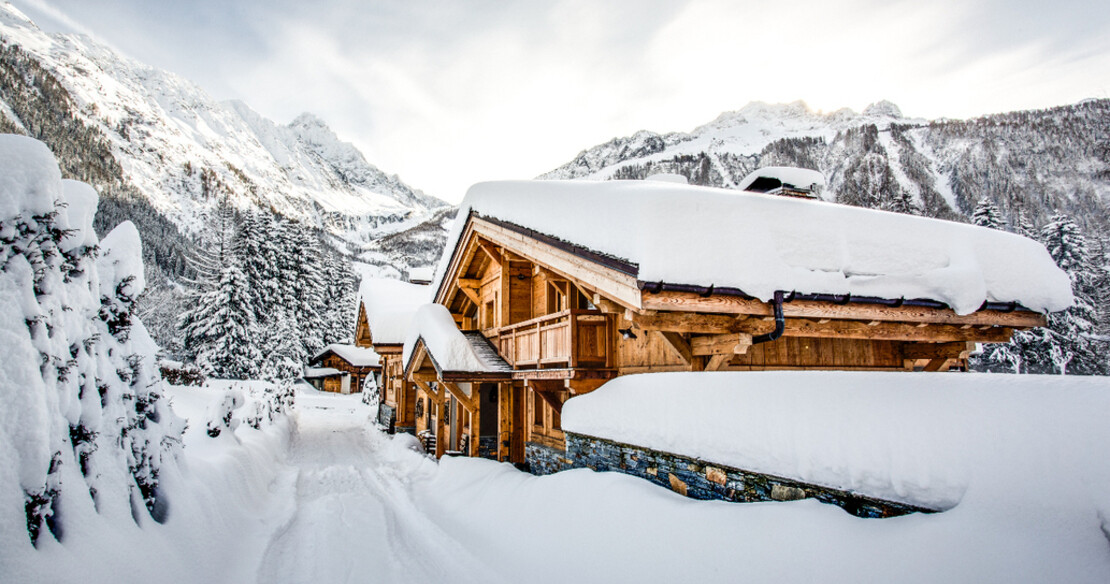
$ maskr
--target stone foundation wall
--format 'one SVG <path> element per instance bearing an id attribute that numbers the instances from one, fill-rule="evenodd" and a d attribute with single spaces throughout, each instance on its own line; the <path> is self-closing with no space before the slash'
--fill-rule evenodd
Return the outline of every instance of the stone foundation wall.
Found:
<path id="1" fill-rule="evenodd" d="M 526 441 L 525 448 L 525 461 L 531 474 L 543 476 L 574 467 L 568 458 L 566 452 L 540 444 Z"/>
<path id="2" fill-rule="evenodd" d="M 498 443 L 497 436 L 481 436 L 479 439 L 479 457 L 489 459 L 496 460 L 498 453 Z"/>
<path id="3" fill-rule="evenodd" d="M 845 491 L 803 483 L 769 475 L 756 473 L 668 453 L 567 432 L 567 453 L 528 443 L 529 462 L 534 457 L 540 466 L 532 465 L 532 474 L 547 474 L 568 468 L 586 467 L 599 471 L 615 471 L 639 477 L 694 499 L 742 502 L 769 501 L 786 501 L 810 498 L 838 506 L 856 516 L 868 518 L 891 517 L 916 512 L 931 512 L 935 510 L 871 498 Z"/>

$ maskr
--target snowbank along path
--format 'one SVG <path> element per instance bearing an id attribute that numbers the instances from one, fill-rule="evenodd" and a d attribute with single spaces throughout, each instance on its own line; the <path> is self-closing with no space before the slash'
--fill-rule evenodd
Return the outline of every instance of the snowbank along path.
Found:
<path id="1" fill-rule="evenodd" d="M 412 481 L 434 471 L 435 463 L 406 450 L 406 442 L 389 438 L 369 427 L 368 410 L 356 397 L 303 392 L 298 395 L 289 459 L 291 477 L 276 482 L 276 488 L 286 490 L 288 520 L 275 532 L 260 562 L 258 583 L 454 582 L 492 582 L 500 579 L 415 507 L 411 493 Z"/>

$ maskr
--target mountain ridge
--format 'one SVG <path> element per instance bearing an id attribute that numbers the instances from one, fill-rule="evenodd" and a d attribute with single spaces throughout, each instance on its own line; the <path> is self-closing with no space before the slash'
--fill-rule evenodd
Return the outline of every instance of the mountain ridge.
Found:
<path id="1" fill-rule="evenodd" d="M 353 249 L 417 223 L 448 204 L 411 187 L 369 163 L 354 146 L 341 140 L 319 117 L 305 113 L 283 126 L 260 115 L 243 102 L 218 102 L 191 81 L 132 60 L 84 35 L 47 34 L 10 4 L 0 5 L 0 40 L 6 48 L 16 47 L 57 79 L 73 105 L 69 114 L 97 130 L 118 162 L 123 176 L 152 206 L 188 235 L 200 235 L 217 197 L 227 196 L 240 209 L 268 209 L 321 230 Z M 25 126 L 9 100 L 0 99 L 0 109 L 16 129 Z"/>
<path id="2" fill-rule="evenodd" d="M 997 204 L 1010 226 L 1026 220 L 1037 227 L 1056 211 L 1073 215 L 1091 232 L 1102 233 L 1110 223 L 1110 100 L 1100 99 L 1046 109 L 990 114 L 966 120 L 906 118 L 895 104 L 882 100 L 857 113 L 845 108 L 827 114 L 812 111 L 801 101 L 784 104 L 751 103 L 738 110 L 724 113 L 688 132 L 657 133 L 644 130 L 585 149 L 563 165 L 537 177 L 541 179 L 637 179 L 660 172 L 684 174 L 693 183 L 734 189 L 748 172 L 762 166 L 795 166 L 822 171 L 829 183 L 822 196 L 825 200 L 967 222 L 976 204 L 986 198 Z"/>

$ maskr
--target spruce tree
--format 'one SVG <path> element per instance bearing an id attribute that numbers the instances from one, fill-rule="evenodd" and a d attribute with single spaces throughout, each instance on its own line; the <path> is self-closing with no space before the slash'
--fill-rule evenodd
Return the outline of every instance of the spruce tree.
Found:
<path id="1" fill-rule="evenodd" d="M 1001 215 L 996 205 L 989 199 L 985 197 L 979 201 L 974 210 L 972 216 L 972 223 L 978 226 L 987 227 L 993 229 L 1003 229 Z"/>

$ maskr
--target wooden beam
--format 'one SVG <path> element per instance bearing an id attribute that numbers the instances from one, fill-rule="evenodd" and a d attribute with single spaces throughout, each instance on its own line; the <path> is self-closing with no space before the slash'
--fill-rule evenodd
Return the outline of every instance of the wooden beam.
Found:
<path id="1" fill-rule="evenodd" d="M 670 348 L 690 367 L 694 367 L 696 358 L 693 354 L 689 343 L 679 333 L 667 331 L 658 331 L 665 340 Z"/>
<path id="2" fill-rule="evenodd" d="M 903 355 L 905 359 L 934 359 L 938 358 L 953 359 L 966 359 L 975 346 L 974 342 L 948 342 L 946 343 L 906 343 L 903 347 Z"/>
<path id="3" fill-rule="evenodd" d="M 640 328 L 647 330 L 669 331 L 679 333 L 708 334 L 723 334 L 740 332 L 744 330 L 744 321 L 750 317 L 743 315 L 737 315 L 704 314 L 685 312 L 657 312 L 650 314 L 634 314 L 632 321 Z"/>
<path id="4" fill-rule="evenodd" d="M 438 382 L 438 376 L 434 370 L 416 370 L 411 375 L 411 380 L 415 382 Z"/>
<path id="5" fill-rule="evenodd" d="M 477 245 L 490 259 L 493 262 L 500 266 L 502 262 L 501 254 L 494 244 L 482 238 L 476 238 Z"/>
<path id="6" fill-rule="evenodd" d="M 420 387 L 425 393 L 429 395 L 430 399 L 437 404 L 442 405 L 443 401 L 443 396 L 435 391 L 425 382 L 421 380 L 414 380 L 414 383 Z"/>
<path id="7" fill-rule="evenodd" d="M 745 333 L 734 333 L 730 334 L 692 337 L 690 343 L 691 353 L 696 356 L 723 355 L 745 354 L 752 343 L 752 335 Z"/>
<path id="8" fill-rule="evenodd" d="M 562 412 L 563 402 L 560 398 L 559 391 L 549 387 L 549 382 L 537 381 L 530 380 L 526 382 L 526 386 L 561 415 Z"/>
<path id="9" fill-rule="evenodd" d="M 479 408 L 473 395 L 468 396 L 458 385 L 452 382 L 442 382 L 442 386 L 446 388 L 459 402 L 464 408 L 471 412 L 474 412 Z"/>
<path id="10" fill-rule="evenodd" d="M 592 392 L 604 384 L 608 380 L 600 379 L 594 379 L 578 380 L 568 379 L 564 381 L 564 386 L 571 395 L 578 395 Z"/>
<path id="11" fill-rule="evenodd" d="M 474 278 L 458 278 L 456 281 L 460 288 L 480 289 L 482 283 L 480 279 Z"/>
<path id="12" fill-rule="evenodd" d="M 846 320 L 896 322 L 918 322 L 934 324 L 971 325 L 994 325 L 1012 328 L 1027 328 L 1044 326 L 1047 322 L 1045 315 L 1027 311 L 1008 312 L 985 310 L 966 315 L 957 315 L 953 310 L 912 306 L 890 307 L 876 304 L 852 303 L 843 305 L 807 300 L 797 300 L 783 304 L 784 315 L 788 317 L 841 319 Z M 773 315 L 773 305 L 757 300 L 732 296 L 714 295 L 705 298 L 695 293 L 679 292 L 663 292 L 654 294 L 643 291 L 641 303 L 642 307 L 649 310 L 736 314 L 747 314 L 759 316 Z"/>
<path id="13" fill-rule="evenodd" d="M 600 310 L 605 313 L 620 314 L 624 312 L 625 308 L 619 304 L 610 300 L 603 298 L 598 294 L 593 295 L 592 303 Z"/>
<path id="14" fill-rule="evenodd" d="M 949 325 L 930 325 L 924 326 L 902 323 L 886 322 L 871 326 L 863 322 L 839 320 L 831 320 L 823 324 L 816 320 L 787 318 L 785 322 L 784 335 L 796 337 L 915 341 L 922 342 L 1008 342 L 1013 329 L 1002 327 L 991 327 L 985 331 L 977 328 L 967 329 Z"/>
<path id="15" fill-rule="evenodd" d="M 477 289 L 466 287 L 459 286 L 459 291 L 463 293 L 474 305 L 480 308 L 482 304 L 478 295 Z"/>
<path id="16" fill-rule="evenodd" d="M 944 371 L 948 369 L 948 359 L 943 357 L 938 357 L 930 360 L 923 370 L 923 371 L 930 372 Z"/>
<path id="17" fill-rule="evenodd" d="M 709 360 L 704 371 L 719 371 L 727 369 L 728 364 L 732 357 L 732 354 L 714 354 Z"/>

